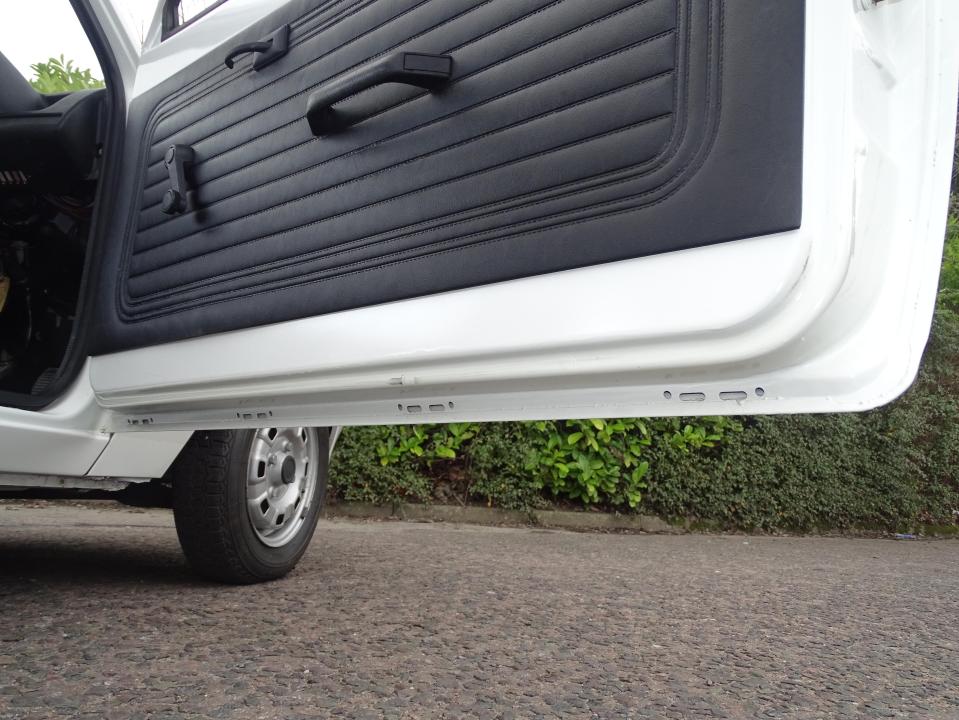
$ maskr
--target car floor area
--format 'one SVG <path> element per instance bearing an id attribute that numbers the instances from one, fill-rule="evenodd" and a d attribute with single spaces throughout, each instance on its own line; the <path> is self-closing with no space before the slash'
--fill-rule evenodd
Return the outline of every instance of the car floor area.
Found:
<path id="1" fill-rule="evenodd" d="M 170 512 L 98 503 L 0 501 L 0 719 L 62 716 L 100 718 L 438 718 L 959 717 L 959 636 L 959 542 L 722 536 L 628 536 L 423 524 L 321 521 L 312 545 L 296 570 L 282 581 L 252 587 L 225 587 L 194 580 L 180 554 Z"/>

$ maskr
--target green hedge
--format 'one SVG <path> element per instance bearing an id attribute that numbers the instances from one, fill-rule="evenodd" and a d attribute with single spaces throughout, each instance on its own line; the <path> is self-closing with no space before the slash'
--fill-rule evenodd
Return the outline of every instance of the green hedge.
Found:
<path id="1" fill-rule="evenodd" d="M 901 398 L 886 407 L 868 413 L 785 417 L 603 420 L 346 428 L 339 443 L 331 471 L 331 493 L 339 499 L 377 503 L 415 502 L 478 503 L 510 509 L 529 509 L 554 504 L 577 507 L 590 506 L 693 520 L 715 528 L 801 531 L 858 528 L 897 531 L 932 525 L 944 532 L 959 529 L 959 219 L 950 217 L 937 309 L 931 337 L 916 384 Z"/>
<path id="2" fill-rule="evenodd" d="M 440 501 L 455 502 L 479 502 L 510 509 L 541 507 L 549 501 L 627 510 L 640 508 L 647 485 L 651 459 L 655 456 L 679 457 L 716 449 L 731 435 L 744 429 L 737 419 L 712 417 L 686 421 L 679 419 L 601 419 L 507 423 L 395 426 L 345 429 L 335 452 L 331 478 L 333 491 L 344 500 L 379 503 Z"/>

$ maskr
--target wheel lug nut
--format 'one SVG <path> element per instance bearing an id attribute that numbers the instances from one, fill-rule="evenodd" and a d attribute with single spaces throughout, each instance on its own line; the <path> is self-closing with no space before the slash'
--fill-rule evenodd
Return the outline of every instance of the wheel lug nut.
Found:
<path id="1" fill-rule="evenodd" d="M 272 466 L 276 464 L 277 459 L 275 454 L 270 454 L 268 457 L 268 464 Z"/>
<path id="2" fill-rule="evenodd" d="M 292 446 L 291 442 L 287 441 L 286 440 L 283 447 L 284 451 L 288 453 L 292 450 Z"/>

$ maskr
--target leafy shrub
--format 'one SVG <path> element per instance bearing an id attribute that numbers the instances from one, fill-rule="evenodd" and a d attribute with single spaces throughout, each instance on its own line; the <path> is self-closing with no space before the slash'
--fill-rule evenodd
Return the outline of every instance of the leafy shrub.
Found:
<path id="1" fill-rule="evenodd" d="M 45 94 L 56 94 L 80 90 L 105 87 L 103 81 L 93 77 L 91 70 L 76 68 L 72 60 L 66 60 L 62 54 L 59 59 L 50 57 L 47 62 L 42 62 L 30 65 L 36 77 L 29 82 L 38 92 Z"/>
<path id="2" fill-rule="evenodd" d="M 642 459 L 644 448 L 650 445 L 650 432 L 642 420 L 615 420 L 591 419 L 560 422 L 537 422 L 532 425 L 532 451 L 528 455 L 526 467 L 554 496 L 589 504 L 599 503 L 602 499 L 614 506 L 627 504 L 634 509 L 639 503 L 649 463 Z"/>
<path id="3" fill-rule="evenodd" d="M 959 134 L 958 132 L 954 150 L 954 158 L 949 215 L 954 219 L 959 218 Z M 959 114 L 957 114 L 957 125 L 959 125 Z"/>
<path id="4" fill-rule="evenodd" d="M 541 506 L 546 497 L 586 505 L 598 504 L 610 508 L 638 508 L 651 464 L 645 457 L 652 445 L 660 444 L 680 453 L 716 447 L 728 433 L 742 430 L 739 422 L 728 418 L 704 418 L 688 422 L 676 418 L 652 420 L 628 419 L 607 420 L 601 419 L 492 424 L 462 423 L 353 429 L 346 429 L 334 459 L 337 492 L 345 499 L 384 502 L 422 500 L 431 493 L 462 502 L 481 500 L 490 505 L 519 509 Z M 351 454 L 340 463 L 341 455 Z"/>
<path id="5" fill-rule="evenodd" d="M 465 471 L 461 497 L 494 506 L 512 510 L 526 510 L 548 506 L 544 493 L 541 478 L 527 469 L 529 458 L 534 451 L 534 439 L 530 423 L 493 423 L 483 425 L 482 430 L 470 444 Z"/>
<path id="6" fill-rule="evenodd" d="M 528 454 L 526 468 L 554 497 L 580 502 L 587 505 L 599 503 L 608 506 L 638 508 L 651 466 L 646 457 L 653 442 L 666 445 L 680 452 L 714 447 L 723 441 L 727 432 L 741 430 L 741 424 L 729 418 L 708 417 L 688 422 L 675 418 L 662 419 L 570 420 L 562 422 L 538 422 L 531 425 L 532 452 Z"/>
<path id="7" fill-rule="evenodd" d="M 452 423 L 447 425 L 423 425 L 401 426 L 388 433 L 376 447 L 376 452 L 382 466 L 394 464 L 408 457 L 421 458 L 430 468 L 436 461 L 456 459 L 458 450 L 479 432 L 480 426 L 474 423 Z"/>
<path id="8" fill-rule="evenodd" d="M 940 279 L 940 289 L 951 295 L 959 292 L 959 216 L 949 216 L 947 223 L 947 232 L 945 241 L 943 262 Z"/>
<path id="9" fill-rule="evenodd" d="M 385 466 L 378 462 L 376 449 L 395 433 L 396 428 L 378 426 L 345 428 L 338 441 L 333 456 L 329 482 L 329 495 L 348 501 L 381 504 L 390 504 L 400 502 L 428 502 L 432 497 L 433 491 L 431 479 L 417 471 L 416 466 L 407 463 Z"/>

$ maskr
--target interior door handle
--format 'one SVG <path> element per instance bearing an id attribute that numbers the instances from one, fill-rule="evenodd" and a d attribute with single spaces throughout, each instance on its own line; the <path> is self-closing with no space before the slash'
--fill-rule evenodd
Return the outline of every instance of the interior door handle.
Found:
<path id="1" fill-rule="evenodd" d="M 273 62 L 287 53 L 289 46 L 289 36 L 290 30 L 289 25 L 283 25 L 267 38 L 261 41 L 242 44 L 232 49 L 226 57 L 224 62 L 228 69 L 233 69 L 235 60 L 243 55 L 251 53 L 255 54 L 252 65 L 252 70 L 257 71 Z"/>
<path id="2" fill-rule="evenodd" d="M 352 120 L 336 112 L 332 107 L 336 103 L 363 90 L 385 83 L 400 83 L 430 89 L 435 89 L 448 81 L 452 73 L 453 60 L 451 56 L 399 51 L 388 55 L 322 85 L 308 97 L 306 117 L 314 135 L 319 136 L 342 129 L 352 124 Z"/>

